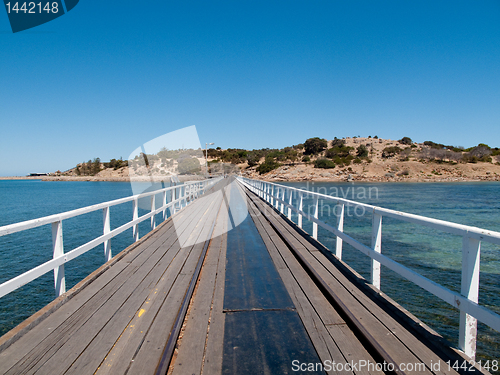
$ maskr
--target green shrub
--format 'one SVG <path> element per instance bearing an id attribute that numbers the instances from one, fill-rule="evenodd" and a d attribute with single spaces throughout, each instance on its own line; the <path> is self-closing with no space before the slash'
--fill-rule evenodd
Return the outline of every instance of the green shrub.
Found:
<path id="1" fill-rule="evenodd" d="M 441 149 L 445 148 L 446 147 L 442 144 L 439 144 L 432 141 L 424 141 L 424 145 L 428 146 L 432 148 Z"/>
<path id="2" fill-rule="evenodd" d="M 475 156 L 468 154 L 464 154 L 461 160 L 464 163 L 477 163 L 479 160 L 480 159 L 476 156 Z"/>
<path id="3" fill-rule="evenodd" d="M 256 168 L 256 170 L 261 175 L 269 172 L 273 170 L 278 168 L 281 164 L 276 162 L 272 157 L 266 157 L 265 161 Z"/>
<path id="4" fill-rule="evenodd" d="M 407 137 L 403 137 L 403 138 L 399 140 L 399 143 L 406 145 L 411 145 L 412 143 L 412 142 L 411 138 Z"/>
<path id="5" fill-rule="evenodd" d="M 336 136 L 332 142 L 332 148 L 337 147 L 343 147 L 341 146 L 345 145 L 346 141 L 343 139 L 338 139 Z"/>
<path id="6" fill-rule="evenodd" d="M 259 163 L 260 157 L 258 155 L 254 154 L 250 154 L 248 155 L 247 156 L 247 162 L 250 168 L 258 164 Z"/>
<path id="7" fill-rule="evenodd" d="M 305 163 L 312 161 L 311 160 L 309 156 L 305 155 L 304 157 L 303 155 L 302 162 L 306 162 Z"/>
<path id="8" fill-rule="evenodd" d="M 101 167 L 100 158 L 94 158 L 93 162 L 92 163 L 92 174 L 95 175 L 101 171 Z"/>
<path id="9" fill-rule="evenodd" d="M 111 159 L 110 162 L 106 163 L 103 163 L 106 168 L 112 168 L 115 170 L 119 169 L 128 165 L 128 161 L 124 161 L 120 158 L 121 159 Z"/>
<path id="10" fill-rule="evenodd" d="M 383 149 L 382 156 L 384 158 L 388 158 L 393 157 L 398 154 L 403 150 L 397 146 L 390 146 Z"/>
<path id="11" fill-rule="evenodd" d="M 367 147 L 364 145 L 360 145 L 357 149 L 357 156 L 360 157 L 367 157 L 369 155 L 369 151 Z"/>
<path id="12" fill-rule="evenodd" d="M 362 163 L 362 159 L 361 159 L 358 157 L 357 159 L 356 157 L 353 161 L 354 164 L 360 164 Z"/>
<path id="13" fill-rule="evenodd" d="M 319 168 L 328 169 L 335 168 L 336 164 L 332 161 L 327 159 L 317 159 L 314 163 L 315 168 Z"/>
<path id="14" fill-rule="evenodd" d="M 317 137 L 313 137 L 315 138 L 310 138 L 305 141 L 304 146 L 305 149 L 304 154 L 309 155 L 315 155 L 321 152 L 326 149 L 327 145 L 327 141 L 324 139 Z"/>
<path id="15" fill-rule="evenodd" d="M 331 148 L 326 151 L 325 156 L 332 159 L 336 157 L 344 158 L 349 156 L 350 155 L 350 151 L 354 149 L 352 148 L 354 147 L 346 146 L 343 144 L 339 146 L 337 145 Z"/>

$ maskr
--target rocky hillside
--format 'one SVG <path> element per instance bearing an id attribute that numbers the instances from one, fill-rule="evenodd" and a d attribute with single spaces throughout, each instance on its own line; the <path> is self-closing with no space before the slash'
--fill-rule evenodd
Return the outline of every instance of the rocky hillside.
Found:
<path id="1" fill-rule="evenodd" d="M 293 162 L 289 160 L 280 162 L 275 159 L 275 168 L 265 173 L 260 174 L 261 165 L 266 162 L 266 158 L 259 159 L 259 164 L 249 167 L 248 162 L 240 164 L 244 175 L 253 178 L 277 181 L 305 181 L 310 180 L 323 181 L 461 181 L 500 180 L 500 152 L 497 147 L 493 149 L 485 145 L 481 145 L 468 149 L 463 149 L 429 142 L 421 143 L 414 143 L 408 138 L 397 140 L 356 137 L 348 137 L 341 140 L 328 140 L 326 148 L 316 153 L 307 152 L 305 147 L 294 147 L 297 151 L 297 161 Z"/>
<path id="2" fill-rule="evenodd" d="M 300 144 L 280 149 L 245 150 L 241 149 L 208 149 L 209 172 L 214 173 L 240 172 L 245 176 L 253 178 L 277 181 L 305 181 L 309 180 L 330 181 L 447 181 L 500 180 L 500 150 L 483 144 L 466 149 L 431 142 L 417 143 L 406 137 L 400 140 L 381 139 L 369 137 L 349 137 L 341 139 L 326 140 L 319 138 L 311 138 Z M 179 173 L 179 167 L 182 174 L 205 175 L 204 158 L 200 155 L 192 155 L 192 150 L 178 150 L 143 156 L 130 161 L 114 160 L 104 164 L 98 159 L 82 163 L 67 171 L 54 173 L 48 178 L 122 181 L 130 179 L 129 167 L 134 178 L 147 178 L 150 174 L 162 179 Z"/>

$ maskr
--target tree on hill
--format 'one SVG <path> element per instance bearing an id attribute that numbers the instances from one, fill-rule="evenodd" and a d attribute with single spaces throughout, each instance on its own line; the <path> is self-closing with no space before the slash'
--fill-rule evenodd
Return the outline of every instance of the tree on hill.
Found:
<path id="1" fill-rule="evenodd" d="M 368 157 L 369 153 L 369 152 L 368 148 L 364 145 L 360 145 L 357 149 L 357 156 L 360 157 Z"/>
<path id="2" fill-rule="evenodd" d="M 92 174 L 95 175 L 100 172 L 101 168 L 100 158 L 95 158 L 92 163 Z"/>
<path id="3" fill-rule="evenodd" d="M 264 162 L 257 167 L 256 171 L 261 175 L 269 172 L 281 166 L 281 164 L 276 162 L 273 157 L 267 156 Z"/>
<path id="4" fill-rule="evenodd" d="M 313 137 L 315 138 L 310 138 L 305 141 L 304 146 L 305 150 L 304 154 L 309 155 L 315 155 L 321 152 L 327 148 L 327 143 L 326 139 L 321 138 L 317 137 Z"/>
<path id="5" fill-rule="evenodd" d="M 407 137 L 403 137 L 403 138 L 399 140 L 399 143 L 406 145 L 411 145 L 412 143 L 412 142 L 411 138 Z"/>

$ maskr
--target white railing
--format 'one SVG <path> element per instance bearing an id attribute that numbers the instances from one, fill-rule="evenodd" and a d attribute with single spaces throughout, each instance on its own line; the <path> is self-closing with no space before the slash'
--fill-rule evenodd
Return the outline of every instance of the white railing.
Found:
<path id="1" fill-rule="evenodd" d="M 112 259 L 111 246 L 111 239 L 128 229 L 132 227 L 134 240 L 139 241 L 139 223 L 151 217 L 151 230 L 156 228 L 155 214 L 163 213 L 163 220 L 167 219 L 167 208 L 172 216 L 204 193 L 209 188 L 222 178 L 212 179 L 187 183 L 110 201 L 62 213 L 0 227 L 0 236 L 6 235 L 50 224 L 52 229 L 53 259 L 42 264 L 12 279 L 0 284 L 0 298 L 54 269 L 54 281 L 56 297 L 66 292 L 64 268 L 64 264 L 103 243 L 104 243 L 104 253 L 106 262 Z M 96 238 L 68 252 L 64 253 L 62 224 L 63 220 L 99 210 L 103 210 L 103 235 Z M 114 229 L 110 230 L 110 207 L 133 201 L 133 220 Z M 139 218 L 139 199 L 150 197 L 151 203 L 151 211 Z M 162 207 L 156 208 L 155 196 L 162 194 Z M 167 195 L 171 191 L 171 201 L 167 203 Z"/>
<path id="2" fill-rule="evenodd" d="M 456 308 L 460 310 L 459 339 L 458 347 L 474 360 L 476 351 L 477 327 L 477 320 L 500 332 L 500 315 L 483 306 L 478 305 L 480 265 L 480 245 L 482 240 L 500 246 L 500 233 L 479 228 L 472 227 L 365 204 L 345 199 L 268 182 L 238 177 L 239 181 L 283 214 L 286 206 L 288 219 L 292 221 L 292 211 L 297 213 L 297 224 L 301 229 L 303 217 L 313 222 L 312 237 L 317 239 L 318 225 L 336 235 L 335 255 L 340 259 L 342 258 L 342 245 L 344 241 L 371 258 L 371 283 L 380 290 L 380 265 L 383 265 Z M 425 226 L 462 237 L 462 265 L 461 294 L 454 292 L 406 267 L 382 254 L 382 217 L 388 217 L 411 223 Z M 371 247 L 366 246 L 343 232 L 345 205 L 357 207 L 362 207 L 372 213 L 372 234 Z M 338 206 L 336 227 L 329 225 L 318 219 L 318 203 L 320 199 L 334 202 Z M 314 215 L 310 214 L 303 211 L 303 202 L 304 196 L 313 197 Z M 292 198 L 295 194 L 297 207 L 292 204 Z"/>

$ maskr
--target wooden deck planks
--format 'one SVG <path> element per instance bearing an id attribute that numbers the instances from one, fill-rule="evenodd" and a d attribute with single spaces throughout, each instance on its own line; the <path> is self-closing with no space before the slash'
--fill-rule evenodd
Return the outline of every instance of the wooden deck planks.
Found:
<path id="1" fill-rule="evenodd" d="M 202 367 L 202 374 L 207 375 L 220 375 L 222 371 L 222 366 L 223 344 L 225 320 L 225 315 L 223 312 L 223 308 L 225 284 L 226 253 L 227 251 L 227 233 L 229 222 L 229 218 L 227 210 L 229 209 L 230 190 L 229 186 L 225 188 L 224 203 L 225 210 L 222 218 L 223 222 L 223 230 L 221 238 L 221 246 L 219 259 L 216 270 L 217 272 L 214 289 L 214 293 L 209 318 L 209 323 L 205 345 L 205 350 Z"/>
<path id="2" fill-rule="evenodd" d="M 218 213 L 220 205 L 220 200 L 219 198 L 212 209 L 208 211 L 206 219 L 199 238 L 201 242 L 194 245 L 192 255 L 187 259 L 186 264 L 170 291 L 165 302 L 165 308 L 160 309 L 148 332 L 131 365 L 128 374 L 153 374 L 160 359 L 169 336 L 178 311 L 193 275 L 201 252 L 202 252 L 205 240 L 209 239 L 212 224 Z"/>
<path id="3" fill-rule="evenodd" d="M 301 252 L 328 283 L 332 290 L 338 291 L 343 301 L 348 301 L 352 311 L 356 311 L 359 317 L 366 320 L 376 318 L 376 324 L 367 326 L 375 337 L 381 337 L 381 341 L 396 358 L 402 363 L 425 363 L 427 372 L 431 373 L 429 365 L 441 361 L 441 371 L 431 371 L 436 374 L 447 373 L 457 374 L 454 370 L 442 372 L 448 367 L 443 360 L 433 350 L 429 348 L 432 344 L 416 337 L 411 333 L 364 293 L 355 285 L 328 259 L 306 239 L 302 236 L 266 204 L 265 208 L 270 218 L 274 223 L 287 232 L 291 241 Z"/>
<path id="4" fill-rule="evenodd" d="M 362 322 L 365 328 L 384 348 L 388 353 L 398 364 L 415 363 L 420 363 L 419 359 L 405 346 L 404 347 L 394 333 L 385 327 L 378 319 L 374 319 L 373 315 L 355 298 L 346 290 L 344 284 L 351 284 L 348 280 L 342 279 L 343 283 L 333 277 L 326 269 L 298 239 L 292 236 L 286 237 L 323 279 L 355 316 L 358 321 Z M 267 207 L 266 216 L 280 229 L 285 230 L 285 225 L 276 213 Z M 424 373 L 431 373 L 427 368 Z M 318 253 L 320 251 L 314 250 Z"/>
<path id="5" fill-rule="evenodd" d="M 94 280 L 88 285 L 71 298 L 71 304 L 64 304 L 54 311 L 30 330 L 30 335 L 21 338 L 10 347 L 0 352 L 0 372 L 4 373 L 16 362 L 34 348 L 62 325 L 80 308 L 93 298 L 97 298 L 101 297 L 106 287 L 113 289 L 118 286 L 116 276 L 127 268 L 131 269 L 131 262 L 140 254 L 145 255 L 144 251 L 144 244 L 141 243 L 116 264 L 115 264 L 104 272 L 98 277 L 98 281 Z M 155 237 L 150 237 L 157 240 L 160 233 L 164 235 L 160 229 Z M 70 290 L 68 294 L 73 293 Z"/>
<path id="6" fill-rule="evenodd" d="M 105 362 L 100 366 L 101 370 L 108 369 L 113 373 L 122 373 L 120 366 L 125 371 L 144 337 L 143 333 L 148 328 L 165 301 L 164 296 L 169 295 L 180 272 L 186 267 L 192 266 L 186 259 L 200 256 L 195 247 L 179 249 L 172 259 L 167 259 L 166 267 L 160 265 L 159 269 L 164 271 L 159 280 L 155 283 L 149 284 L 146 290 L 148 294 L 142 303 L 132 303 L 129 312 L 122 317 L 113 317 L 113 324 L 104 328 L 95 338 L 66 374 L 81 374 L 86 365 L 95 370 L 102 362 L 106 358 Z"/>
<path id="7" fill-rule="evenodd" d="M 39 369 L 33 367 L 33 370 L 51 374 L 62 369 L 68 369 L 72 364 L 88 347 L 92 348 L 91 342 L 95 341 L 99 342 L 100 334 L 116 334 L 125 322 L 128 315 L 133 313 L 137 305 L 146 298 L 151 286 L 159 277 L 158 273 L 170 265 L 170 257 L 165 256 L 165 251 L 157 251 L 143 264 L 139 270 L 126 280 L 92 316 L 77 330 L 73 329 L 68 333 L 70 336 L 58 341 L 57 345 L 49 351 L 45 352 L 44 357 L 50 357 L 44 364 L 42 358 L 39 362 L 43 364 Z M 106 349 L 106 344 L 110 345 L 110 341 L 101 343 L 103 353 Z M 72 340 L 73 334 L 77 339 Z M 187 226 L 187 230 L 192 229 Z"/>
<path id="8" fill-rule="evenodd" d="M 253 202 L 249 206 L 251 214 L 268 247 L 273 259 L 277 259 L 277 263 L 283 262 L 286 266 L 279 270 L 303 322 L 322 361 L 333 361 L 344 364 L 353 361 L 365 360 L 375 363 L 374 359 L 370 356 L 349 329 L 342 331 L 347 333 L 340 335 L 333 334 L 329 327 L 343 327 L 347 328 L 345 323 L 307 274 L 263 216 L 258 212 Z M 356 374 L 381 374 L 376 371 L 372 372 L 362 369 Z M 338 373 L 332 370 L 328 373 Z"/>
<path id="9" fill-rule="evenodd" d="M 213 239 L 210 245 L 200 276 L 196 290 L 192 300 L 192 304 L 185 320 L 185 328 L 183 332 L 182 339 L 178 341 L 177 355 L 174 362 L 171 366 L 169 373 L 176 375 L 189 374 L 201 374 L 205 355 L 208 331 L 211 326 L 210 317 L 216 291 L 216 284 L 221 275 L 217 271 L 220 263 L 225 263 L 225 258 L 220 257 L 223 251 L 222 247 L 225 246 L 225 230 L 227 229 L 228 215 L 226 204 L 223 202 L 214 233 L 224 233 Z"/>

